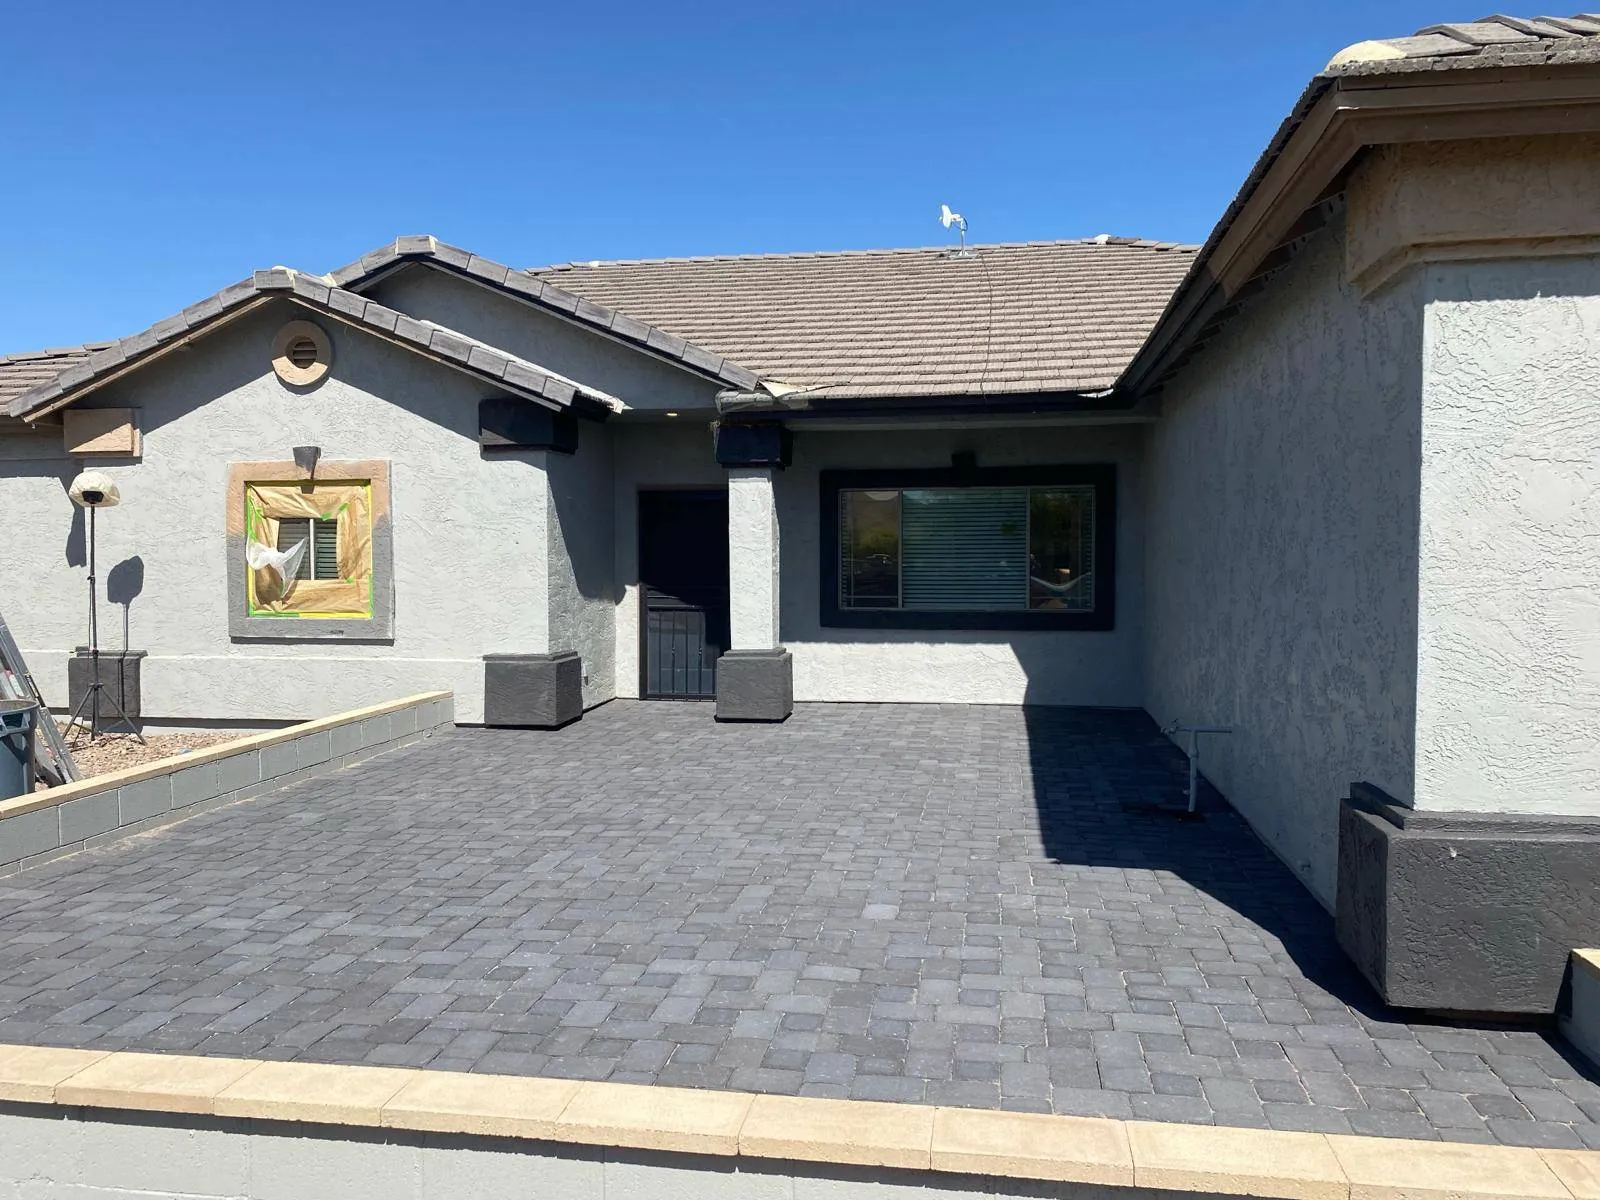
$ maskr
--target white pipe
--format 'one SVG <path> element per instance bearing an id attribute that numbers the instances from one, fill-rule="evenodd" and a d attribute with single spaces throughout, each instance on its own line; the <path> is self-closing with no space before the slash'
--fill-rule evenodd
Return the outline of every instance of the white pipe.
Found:
<path id="1" fill-rule="evenodd" d="M 1188 734 L 1187 754 L 1189 763 L 1188 798 L 1187 811 L 1192 814 L 1196 811 L 1197 799 L 1199 745 L 1198 738 L 1200 734 L 1232 734 L 1232 727 L 1212 726 L 1187 726 L 1175 721 L 1172 725 L 1160 732 L 1169 737 L 1175 734 Z"/>

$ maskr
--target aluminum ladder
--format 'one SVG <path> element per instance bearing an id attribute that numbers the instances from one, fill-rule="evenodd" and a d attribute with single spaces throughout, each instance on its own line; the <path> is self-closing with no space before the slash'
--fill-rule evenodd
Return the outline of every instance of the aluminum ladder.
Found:
<path id="1" fill-rule="evenodd" d="M 35 750 L 35 772 L 37 777 L 52 786 L 73 782 L 80 778 L 76 765 L 5 621 L 0 612 L 0 699 L 28 700 L 39 704 L 40 713 Z"/>

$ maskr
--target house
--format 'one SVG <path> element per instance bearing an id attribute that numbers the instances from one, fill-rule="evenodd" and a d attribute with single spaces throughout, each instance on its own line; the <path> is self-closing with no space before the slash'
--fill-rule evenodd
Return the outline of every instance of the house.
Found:
<path id="1" fill-rule="evenodd" d="M 1203 248 L 1114 237 L 994 246 L 509 267 L 426 237 L 403 237 L 328 275 L 265 269 L 129 339 L 1 360 L 0 507 L 7 519 L 5 608 L 25 651 L 59 703 L 81 627 L 82 526 L 63 484 L 91 460 L 115 473 L 126 501 L 99 524 L 101 563 L 132 563 L 116 603 L 147 721 L 290 720 L 402 690 L 452 686 L 464 722 L 555 727 L 614 697 L 711 698 L 722 720 L 782 721 L 796 700 L 1123 706 L 1233 730 L 1207 750 L 1206 773 L 1337 918 L 1342 942 L 1392 1004 L 1480 1011 L 1551 1012 L 1566 952 L 1600 930 L 1600 399 L 1600 16 L 1472 21 L 1348 47 L 1311 81 Z"/>

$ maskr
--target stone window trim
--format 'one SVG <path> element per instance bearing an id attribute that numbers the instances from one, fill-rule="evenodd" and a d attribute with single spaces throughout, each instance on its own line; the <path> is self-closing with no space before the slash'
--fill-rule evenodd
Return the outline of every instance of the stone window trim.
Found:
<path id="1" fill-rule="evenodd" d="M 825 628 L 1006 631 L 1109 631 L 1115 628 L 1116 591 L 1117 473 L 1113 463 L 990 468 L 958 467 L 928 469 L 830 470 L 819 472 L 820 625 Z M 846 490 L 944 488 L 1066 487 L 1092 485 L 1095 492 L 1095 569 L 1097 581 L 1094 611 L 1086 612 L 1044 610 L 946 611 L 891 609 L 846 609 L 840 605 L 840 493 Z"/>
<path id="2" fill-rule="evenodd" d="M 300 319 L 289 321 L 279 329 L 272 342 L 272 369 L 283 382 L 294 387 L 309 387 L 319 383 L 325 377 L 331 366 L 333 353 L 331 341 L 321 326 L 312 321 Z"/>
<path id="3" fill-rule="evenodd" d="M 233 641 L 354 641 L 393 642 L 393 555 L 390 488 L 391 468 L 390 460 L 323 460 L 317 463 L 314 477 L 291 460 L 229 463 L 227 478 L 226 514 L 229 635 Z M 246 577 L 245 547 L 246 533 L 245 493 L 247 484 L 312 482 L 316 479 L 370 481 L 371 505 L 372 604 L 370 616 L 309 619 L 295 616 L 251 615 Z"/>

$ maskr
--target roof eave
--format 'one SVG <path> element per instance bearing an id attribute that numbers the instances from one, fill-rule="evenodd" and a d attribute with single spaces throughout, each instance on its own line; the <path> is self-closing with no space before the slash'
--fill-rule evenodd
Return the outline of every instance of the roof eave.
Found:
<path id="1" fill-rule="evenodd" d="M 419 264 L 446 271 L 534 306 L 562 320 L 602 335 L 631 349 L 731 389 L 763 391 L 767 384 L 754 372 L 671 333 L 560 288 L 546 280 L 442 242 L 430 235 L 407 235 L 331 273 L 330 279 L 356 294 L 405 266 Z"/>
<path id="2" fill-rule="evenodd" d="M 1373 73 L 1316 77 L 1298 100 L 1209 237 L 1145 343 L 1118 380 L 1117 389 L 1141 394 L 1158 388 L 1208 322 L 1239 300 L 1274 254 L 1301 237 L 1305 216 L 1342 187 L 1343 177 L 1361 151 L 1373 145 L 1497 136 L 1600 131 L 1600 64 L 1576 63 L 1535 66 L 1489 66 L 1460 71 Z"/>
<path id="3" fill-rule="evenodd" d="M 16 396 L 7 404 L 6 415 L 34 422 L 183 347 L 275 299 L 281 299 L 364 332 L 553 410 L 574 409 L 591 416 L 607 415 L 616 404 L 611 397 L 443 328 L 416 320 L 312 276 L 280 267 L 258 272 L 138 334 L 109 345 L 46 382 Z"/>

